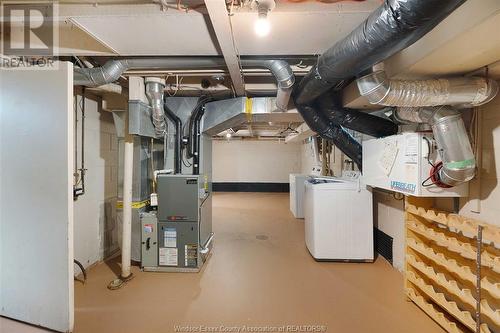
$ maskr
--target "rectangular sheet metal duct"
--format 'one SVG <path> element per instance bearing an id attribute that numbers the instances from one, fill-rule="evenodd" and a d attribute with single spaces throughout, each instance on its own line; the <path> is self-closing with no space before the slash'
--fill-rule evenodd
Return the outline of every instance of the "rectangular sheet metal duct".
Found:
<path id="1" fill-rule="evenodd" d="M 303 122 L 302 116 L 295 110 L 285 112 L 276 112 L 275 99 L 267 97 L 255 98 L 238 97 L 235 98 L 212 102 L 206 104 L 206 108 L 202 130 L 206 134 L 211 135 L 215 135 L 223 131 L 246 123 L 257 122 L 267 122 L 284 123 Z"/>

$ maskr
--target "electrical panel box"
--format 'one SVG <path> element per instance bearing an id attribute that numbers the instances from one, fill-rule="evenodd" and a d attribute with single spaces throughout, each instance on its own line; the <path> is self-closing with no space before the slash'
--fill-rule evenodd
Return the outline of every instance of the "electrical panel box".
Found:
<path id="1" fill-rule="evenodd" d="M 468 183 L 449 188 L 443 188 L 433 184 L 430 178 L 432 165 L 440 161 L 439 153 L 434 147 L 433 135 L 429 132 L 409 132 L 382 138 L 363 141 L 363 180 L 367 185 L 413 196 L 430 197 L 464 197 L 468 195 Z"/>

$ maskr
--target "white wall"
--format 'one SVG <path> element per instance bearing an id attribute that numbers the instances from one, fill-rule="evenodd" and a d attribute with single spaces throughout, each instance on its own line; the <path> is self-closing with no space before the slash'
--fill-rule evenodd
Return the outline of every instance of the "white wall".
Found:
<path id="1" fill-rule="evenodd" d="M 73 142 L 72 81 L 73 66 L 70 62 L 57 63 L 58 69 L 50 70 L 1 70 L 0 78 L 0 315 L 63 332 L 72 331 L 74 314 L 73 247 L 73 209 L 72 190 Z"/>
<path id="2" fill-rule="evenodd" d="M 213 140 L 213 182 L 264 182 L 289 183 L 289 174 L 301 172 L 300 161 L 301 157 L 299 144 L 286 144 L 278 141 L 234 140 L 225 141 L 219 140 Z"/>
<path id="3" fill-rule="evenodd" d="M 460 214 L 474 218 L 495 225 L 500 225 L 500 188 L 499 184 L 500 170 L 500 96 L 497 96 L 494 100 L 487 104 L 480 107 L 479 111 L 482 117 L 481 126 L 482 135 L 481 136 L 481 165 L 479 171 L 479 178 L 470 183 L 470 197 L 461 200 L 461 206 Z M 473 212 L 478 210 L 479 213 Z"/>
<path id="4" fill-rule="evenodd" d="M 392 194 L 374 190 L 373 193 L 374 217 L 374 225 L 381 231 L 393 238 L 393 265 L 398 271 L 404 271 L 405 241 L 404 203 L 404 200 L 395 200 Z"/>
<path id="5" fill-rule="evenodd" d="M 118 249 L 116 218 L 117 179 L 118 171 L 118 144 L 111 112 L 100 110 L 100 102 L 86 97 L 85 106 L 85 166 L 86 170 L 85 185 L 85 194 L 81 196 L 74 203 L 74 230 L 75 234 L 74 245 L 75 259 L 79 260 L 86 267 L 103 259 Z M 77 167 L 80 168 L 81 130 L 81 112 L 77 112 L 78 119 L 77 136 L 78 144 Z M 78 96 L 79 106 L 82 98 Z"/>

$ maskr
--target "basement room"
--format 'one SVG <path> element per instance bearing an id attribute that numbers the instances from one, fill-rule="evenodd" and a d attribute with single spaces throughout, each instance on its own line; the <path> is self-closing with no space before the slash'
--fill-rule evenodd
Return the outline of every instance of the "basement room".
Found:
<path id="1" fill-rule="evenodd" d="M 126 333 L 225 332 L 466 333 L 500 333 L 500 0 L 0 0 L 0 333 Z"/>

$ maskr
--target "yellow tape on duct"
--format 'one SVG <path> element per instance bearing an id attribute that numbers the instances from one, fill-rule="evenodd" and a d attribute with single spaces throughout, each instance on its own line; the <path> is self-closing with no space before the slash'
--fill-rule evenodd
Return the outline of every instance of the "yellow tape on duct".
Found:
<path id="1" fill-rule="evenodd" d="M 248 123 L 252 121 L 252 107 L 253 107 L 252 103 L 252 99 L 248 98 L 246 98 L 245 107 L 245 111 Z"/>
<path id="2" fill-rule="evenodd" d="M 132 207 L 133 209 L 137 209 L 142 208 L 148 205 L 149 204 L 149 200 L 145 200 L 137 202 L 132 202 Z M 116 208 L 122 209 L 123 207 L 123 201 L 117 201 L 116 206 Z"/>

